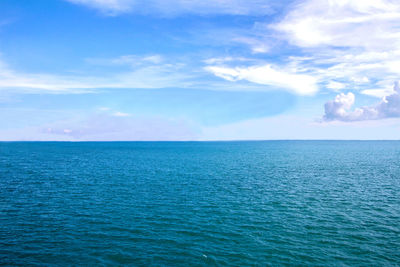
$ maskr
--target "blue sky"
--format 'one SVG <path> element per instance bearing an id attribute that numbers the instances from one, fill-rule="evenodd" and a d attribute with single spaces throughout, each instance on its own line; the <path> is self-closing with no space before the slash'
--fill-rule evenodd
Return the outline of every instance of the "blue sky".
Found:
<path id="1" fill-rule="evenodd" d="M 397 83 L 400 70 L 400 5 L 397 1 L 383 0 L 305 0 L 301 1 L 237 0 L 146 0 L 18 0 L 1 0 L 0 6 L 0 140 L 200 140 L 317 139 L 398 139 L 400 130 L 400 89 Z"/>

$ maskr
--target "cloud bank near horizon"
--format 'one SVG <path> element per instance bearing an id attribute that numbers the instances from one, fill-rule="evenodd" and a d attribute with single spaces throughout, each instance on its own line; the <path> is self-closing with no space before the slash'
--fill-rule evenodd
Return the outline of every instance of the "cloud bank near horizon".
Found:
<path id="1" fill-rule="evenodd" d="M 59 121 L 42 125 L 32 126 L 25 128 L 0 129 L 0 141 L 47 141 L 51 140 L 64 141 L 160 141 L 197 140 L 199 133 L 197 128 L 186 121 L 177 119 L 171 119 L 152 117 L 140 117 L 125 113 L 117 112 L 107 114 L 93 114 L 81 119 L 74 118 L 67 120 Z"/>
<path id="2" fill-rule="evenodd" d="M 303 95 L 312 95 L 318 91 L 317 80 L 313 76 L 297 73 L 291 73 L 288 71 L 280 70 L 277 68 L 270 65 L 263 66 L 253 66 L 245 68 L 235 68 L 211 66 L 205 68 L 215 75 L 229 81 L 235 81 L 246 80 L 258 84 L 267 85 L 279 88 L 285 89 L 296 94 Z"/>
<path id="3" fill-rule="evenodd" d="M 353 121 L 374 120 L 390 118 L 396 118 L 400 117 L 400 87 L 397 81 L 394 86 L 394 93 L 388 96 L 383 97 L 381 101 L 377 104 L 372 106 L 365 106 L 355 109 L 351 111 L 352 106 L 354 105 L 355 99 L 355 95 L 350 92 L 346 94 L 342 93 L 336 96 L 334 100 L 328 101 L 325 105 L 325 114 L 323 117 L 323 121 L 334 121 L 334 120 L 350 122 Z"/>

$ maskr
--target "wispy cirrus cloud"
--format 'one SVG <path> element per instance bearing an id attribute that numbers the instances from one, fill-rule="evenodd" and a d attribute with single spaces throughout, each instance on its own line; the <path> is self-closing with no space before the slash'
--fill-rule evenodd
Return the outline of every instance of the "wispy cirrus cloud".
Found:
<path id="1" fill-rule="evenodd" d="M 311 95 L 318 91 L 317 81 L 313 76 L 292 72 L 285 70 L 281 70 L 274 66 L 270 65 L 265 65 L 263 66 L 237 67 L 209 66 L 205 68 L 215 75 L 229 81 L 233 82 L 242 80 L 246 80 L 253 83 L 284 89 L 300 95 Z"/>
<path id="2" fill-rule="evenodd" d="M 94 64 L 130 66 L 130 70 L 99 77 L 93 76 L 86 77 L 32 74 L 23 74 L 11 71 L 12 75 L 3 75 L 3 87 L 25 87 L 67 90 L 69 88 L 86 89 L 115 87 L 122 88 L 202 87 L 216 89 L 235 87 L 234 81 L 246 81 L 259 89 L 263 86 L 281 88 L 297 94 L 310 95 L 322 89 L 337 91 L 350 88 L 369 95 L 380 96 L 391 94 L 390 84 L 397 79 L 400 72 L 400 36 L 397 30 L 400 26 L 400 3 L 388 0 L 365 1 L 347 0 L 308 0 L 299 2 L 295 1 L 288 5 L 283 14 L 272 21 L 263 21 L 266 17 L 256 17 L 252 27 L 236 31 L 226 30 L 232 34 L 225 36 L 217 26 L 211 40 L 216 36 L 226 41 L 220 46 L 227 47 L 239 43 L 248 47 L 247 53 L 233 55 L 227 54 L 206 61 L 206 71 L 224 79 L 219 83 L 214 81 L 206 83 L 204 78 L 207 74 L 201 72 L 201 60 L 192 60 L 191 65 L 184 69 L 176 64 L 168 64 L 168 60 L 158 54 L 139 57 L 135 55 L 125 55 L 111 59 L 87 59 Z M 269 14 L 276 3 L 259 0 L 189 1 L 169 0 L 165 1 L 155 0 L 146 1 L 132 0 L 66 0 L 72 3 L 91 7 L 110 15 L 116 15 L 124 13 L 136 13 L 169 16 L 188 14 L 208 15 L 213 14 L 250 15 Z M 291 46 L 292 51 L 280 51 L 280 44 L 287 41 Z M 277 56 L 277 63 L 270 59 L 271 53 Z M 243 65 L 239 61 L 244 57 L 248 61 Z M 265 54 L 269 59 L 263 61 Z"/>
<path id="3" fill-rule="evenodd" d="M 396 48 L 400 42 L 398 38 L 400 35 L 398 31 L 400 12 L 400 5 L 399 1 L 383 0 L 366 1 L 350 0 L 308 0 L 298 3 L 285 17 L 282 21 L 272 26 L 274 28 L 286 34 L 286 38 L 292 43 L 301 47 L 335 46 L 336 47 L 361 47 L 376 50 L 384 50 Z"/>
<path id="4" fill-rule="evenodd" d="M 193 0 L 189 1 L 175 0 L 65 0 L 72 3 L 82 5 L 96 9 L 107 15 L 117 15 L 127 13 L 156 14 L 166 16 L 175 16 L 183 14 L 215 15 L 220 14 L 243 15 L 264 15 L 272 12 L 271 11 L 272 1 L 260 0 L 222 0 L 218 1 L 206 0 Z"/>
<path id="5" fill-rule="evenodd" d="M 114 113 L 111 115 L 118 117 L 127 117 L 131 116 L 131 114 L 123 112 L 118 111 Z"/>
<path id="6" fill-rule="evenodd" d="M 94 8 L 99 10 L 105 14 L 111 15 L 115 15 L 123 13 L 126 13 L 131 11 L 135 3 L 135 1 L 127 0 L 65 0 L 67 1 L 76 4 L 84 5 L 89 7 Z"/>
<path id="7" fill-rule="evenodd" d="M 327 85 L 326 88 L 334 90 L 349 88 L 361 90 L 371 95 L 380 95 L 384 92 L 389 93 L 388 87 L 393 80 L 397 80 L 400 73 L 400 34 L 398 30 L 400 26 L 400 2 L 389 0 L 363 1 L 350 0 L 309 0 L 296 3 L 278 23 L 266 25 L 266 29 L 275 31 L 280 34 L 278 38 L 282 38 L 294 46 L 299 48 L 304 57 L 295 59 L 292 63 L 316 76 Z M 378 90 L 375 94 L 374 89 Z"/>
<path id="8" fill-rule="evenodd" d="M 41 141 L 45 140 L 70 141 L 134 141 L 185 140 L 197 140 L 199 133 L 197 127 L 187 122 L 182 120 L 151 117 L 120 116 L 113 114 L 93 114 L 84 118 L 75 118 L 67 120 L 57 121 L 50 123 L 22 128 L 0 129 L 0 139 L 3 141 Z"/>
<path id="9" fill-rule="evenodd" d="M 141 55 L 143 56 L 135 55 L 124 55 L 113 58 L 89 58 L 85 59 L 85 62 L 94 65 L 112 66 L 119 65 L 125 65 L 133 67 L 138 66 L 148 65 L 155 64 L 159 65 L 159 64 L 163 63 L 164 59 L 161 55 L 157 54 L 153 54 L 151 55 Z"/>
<path id="10" fill-rule="evenodd" d="M 154 117 L 139 117 L 120 112 L 109 114 L 95 114 L 82 119 L 56 122 L 48 125 L 38 126 L 35 130 L 38 136 L 46 135 L 53 136 L 53 138 L 61 138 L 65 140 L 82 141 L 90 140 L 95 141 L 122 140 L 141 140 L 146 141 L 169 140 L 193 140 L 197 138 L 198 130 L 195 126 L 183 120 Z"/>
<path id="11" fill-rule="evenodd" d="M 236 62 L 217 62 L 206 68 L 210 71 L 221 78 L 233 81 L 242 80 L 269 85 L 276 85 L 296 93 L 308 94 L 322 89 L 336 91 L 350 88 L 372 96 L 382 97 L 394 93 L 390 88 L 393 81 L 398 79 L 400 72 L 400 35 L 398 31 L 400 24 L 400 3 L 396 1 L 385 0 L 369 1 L 343 0 L 307 0 L 300 2 L 292 2 L 287 11 L 278 22 L 255 22 L 253 27 L 248 34 L 242 32 L 242 36 L 236 36 L 234 40 L 241 40 L 249 46 L 251 52 L 278 53 L 280 62 L 278 67 L 271 68 L 286 74 L 269 78 L 271 73 L 268 68 L 260 68 L 260 66 L 269 66 L 270 62 L 257 62 L 252 65 L 248 64 L 244 67 Z M 294 49 L 289 53 L 279 54 L 282 41 L 286 41 Z M 291 82 L 281 83 L 277 81 L 281 76 L 285 82 L 289 76 L 295 81 L 296 76 L 301 78 L 298 86 Z M 249 78 L 249 72 L 258 73 L 249 79 L 244 78 L 244 71 Z"/>
<path id="12" fill-rule="evenodd" d="M 210 90 L 235 91 L 265 91 L 283 89 L 298 94 L 313 94 L 316 90 L 315 82 L 312 77 L 290 73 L 272 66 L 262 66 L 258 68 L 236 68 L 232 75 L 230 69 L 211 65 L 204 69 L 202 65 L 212 63 L 217 64 L 241 62 L 252 63 L 257 62 L 257 60 L 246 58 L 233 58 L 229 57 L 219 58 L 211 58 L 199 61 L 200 66 L 193 65 L 193 62 L 180 61 L 173 58 L 167 59 L 160 55 L 124 55 L 114 58 L 89 58 L 84 61 L 87 63 L 101 69 L 100 74 L 79 74 L 69 75 L 38 73 L 29 73 L 16 71 L 0 60 L 0 90 L 4 91 L 21 92 L 64 93 L 62 94 L 97 92 L 103 89 L 150 89 L 173 88 L 186 88 Z M 215 79 L 214 75 L 225 78 L 220 80 Z M 230 82 L 237 81 L 237 83 Z"/>
<path id="13" fill-rule="evenodd" d="M 161 64 L 162 59 L 161 56 L 155 55 L 139 57 L 139 56 L 128 55 L 110 59 L 92 59 L 91 64 L 110 65 L 128 65 L 126 70 L 112 73 L 105 75 L 62 75 L 42 73 L 30 73 L 20 72 L 13 69 L 5 63 L 0 61 L 0 90 L 16 89 L 23 91 L 35 91 L 71 93 L 89 92 L 97 89 L 108 88 L 162 88 L 178 86 L 179 87 L 187 87 L 191 86 L 193 80 L 190 74 L 181 70 L 182 66 L 178 64 Z"/>

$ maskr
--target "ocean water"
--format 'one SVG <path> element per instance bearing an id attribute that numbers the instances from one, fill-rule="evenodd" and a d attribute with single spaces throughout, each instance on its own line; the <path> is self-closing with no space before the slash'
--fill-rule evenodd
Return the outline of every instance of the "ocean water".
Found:
<path id="1" fill-rule="evenodd" d="M 400 142 L 392 141 L 266 141 L 260 142 L 92 142 L 84 143 L 43 142 L 0 143 L 0 265 L 51 265 L 212 266 L 316 265 L 321 266 L 400 266 Z"/>

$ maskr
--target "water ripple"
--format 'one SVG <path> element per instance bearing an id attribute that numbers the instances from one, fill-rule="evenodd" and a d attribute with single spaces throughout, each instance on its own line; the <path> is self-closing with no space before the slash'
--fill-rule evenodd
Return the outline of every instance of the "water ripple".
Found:
<path id="1" fill-rule="evenodd" d="M 58 143 L 0 143 L 0 265 L 104 265 L 173 266 L 320 265 L 395 266 L 400 264 L 400 142 L 273 141 L 267 142 L 176 142 Z"/>

